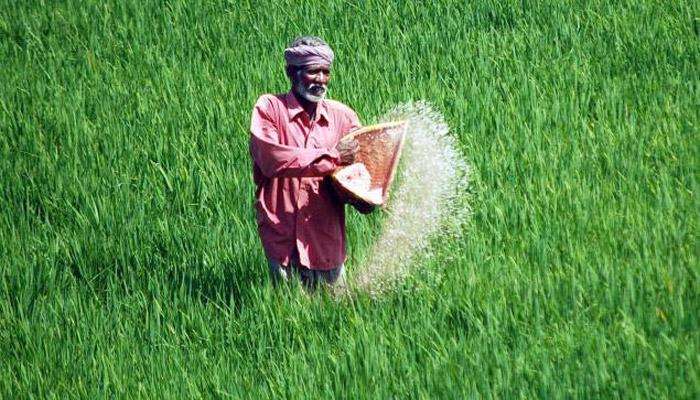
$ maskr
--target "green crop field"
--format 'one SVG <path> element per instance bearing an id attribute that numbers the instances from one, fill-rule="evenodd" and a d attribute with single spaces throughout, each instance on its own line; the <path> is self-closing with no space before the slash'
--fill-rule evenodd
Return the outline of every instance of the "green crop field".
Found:
<path id="1" fill-rule="evenodd" d="M 577 398 L 700 398 L 700 291 L 697 244 L 700 80 L 700 7 L 693 1 L 496 1 L 246 1 L 0 1 L 0 398 Z M 458 233 L 435 241 L 410 263 L 412 273 L 383 295 L 373 297 L 359 290 L 343 298 L 272 289 L 255 225 L 248 131 L 252 106 L 260 94 L 288 91 L 282 55 L 285 45 L 300 33 L 322 36 L 337 53 L 328 95 L 353 107 L 367 125 L 400 103 L 425 100 L 442 114 L 472 171 L 468 193 L 471 214 Z M 350 280 L 382 229 L 383 215 L 362 216 L 348 209 Z"/>

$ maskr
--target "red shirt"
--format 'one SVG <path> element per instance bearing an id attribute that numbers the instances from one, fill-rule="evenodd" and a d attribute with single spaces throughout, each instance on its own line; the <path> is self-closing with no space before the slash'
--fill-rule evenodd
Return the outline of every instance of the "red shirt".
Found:
<path id="1" fill-rule="evenodd" d="M 335 268 L 344 262 L 346 257 L 344 204 L 337 199 L 327 176 L 339 166 L 339 155 L 334 147 L 346 133 L 360 126 L 357 115 L 353 110 L 339 102 L 331 100 L 323 100 L 319 102 L 314 121 L 310 119 L 293 94 L 262 95 L 257 101 L 252 114 L 250 144 L 250 150 L 253 161 L 253 177 L 257 187 L 255 204 L 259 234 L 267 257 L 286 266 L 293 260 L 310 269 L 325 270 Z"/>

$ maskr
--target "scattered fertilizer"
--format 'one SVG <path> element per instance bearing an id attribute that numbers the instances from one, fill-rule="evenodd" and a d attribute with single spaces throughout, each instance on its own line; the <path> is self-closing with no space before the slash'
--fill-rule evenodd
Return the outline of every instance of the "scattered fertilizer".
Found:
<path id="1" fill-rule="evenodd" d="M 402 104 L 383 116 L 382 121 L 406 120 L 406 140 L 398 174 L 398 180 L 392 190 L 387 208 L 388 216 L 366 262 L 358 267 L 354 281 L 355 288 L 377 295 L 392 287 L 411 272 L 417 252 L 423 253 L 429 248 L 431 239 L 458 229 L 468 216 L 469 208 L 467 203 L 469 167 L 457 147 L 457 142 L 440 114 L 424 102 Z"/>

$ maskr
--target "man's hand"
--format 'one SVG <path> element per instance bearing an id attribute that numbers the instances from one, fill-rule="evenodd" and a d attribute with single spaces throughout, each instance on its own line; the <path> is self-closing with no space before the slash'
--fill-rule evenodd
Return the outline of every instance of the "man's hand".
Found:
<path id="1" fill-rule="evenodd" d="M 355 158 L 356 154 L 359 150 L 359 143 L 353 139 L 344 141 L 340 141 L 336 147 L 336 149 L 340 155 L 340 161 L 341 165 L 349 165 L 354 163 Z"/>
<path id="2" fill-rule="evenodd" d="M 352 200 L 348 201 L 356 210 L 362 214 L 369 214 L 373 212 L 376 208 L 375 206 L 370 205 L 363 202 Z"/>

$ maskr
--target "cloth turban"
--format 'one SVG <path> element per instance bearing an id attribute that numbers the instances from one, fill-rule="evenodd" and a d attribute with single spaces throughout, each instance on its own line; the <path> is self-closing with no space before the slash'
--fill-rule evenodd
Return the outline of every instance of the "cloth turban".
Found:
<path id="1" fill-rule="evenodd" d="M 334 58 L 334 54 L 331 48 L 326 45 L 315 46 L 303 45 L 300 45 L 285 49 L 284 55 L 287 65 L 300 67 L 304 67 L 309 65 L 316 64 L 322 65 L 330 67 Z"/>

